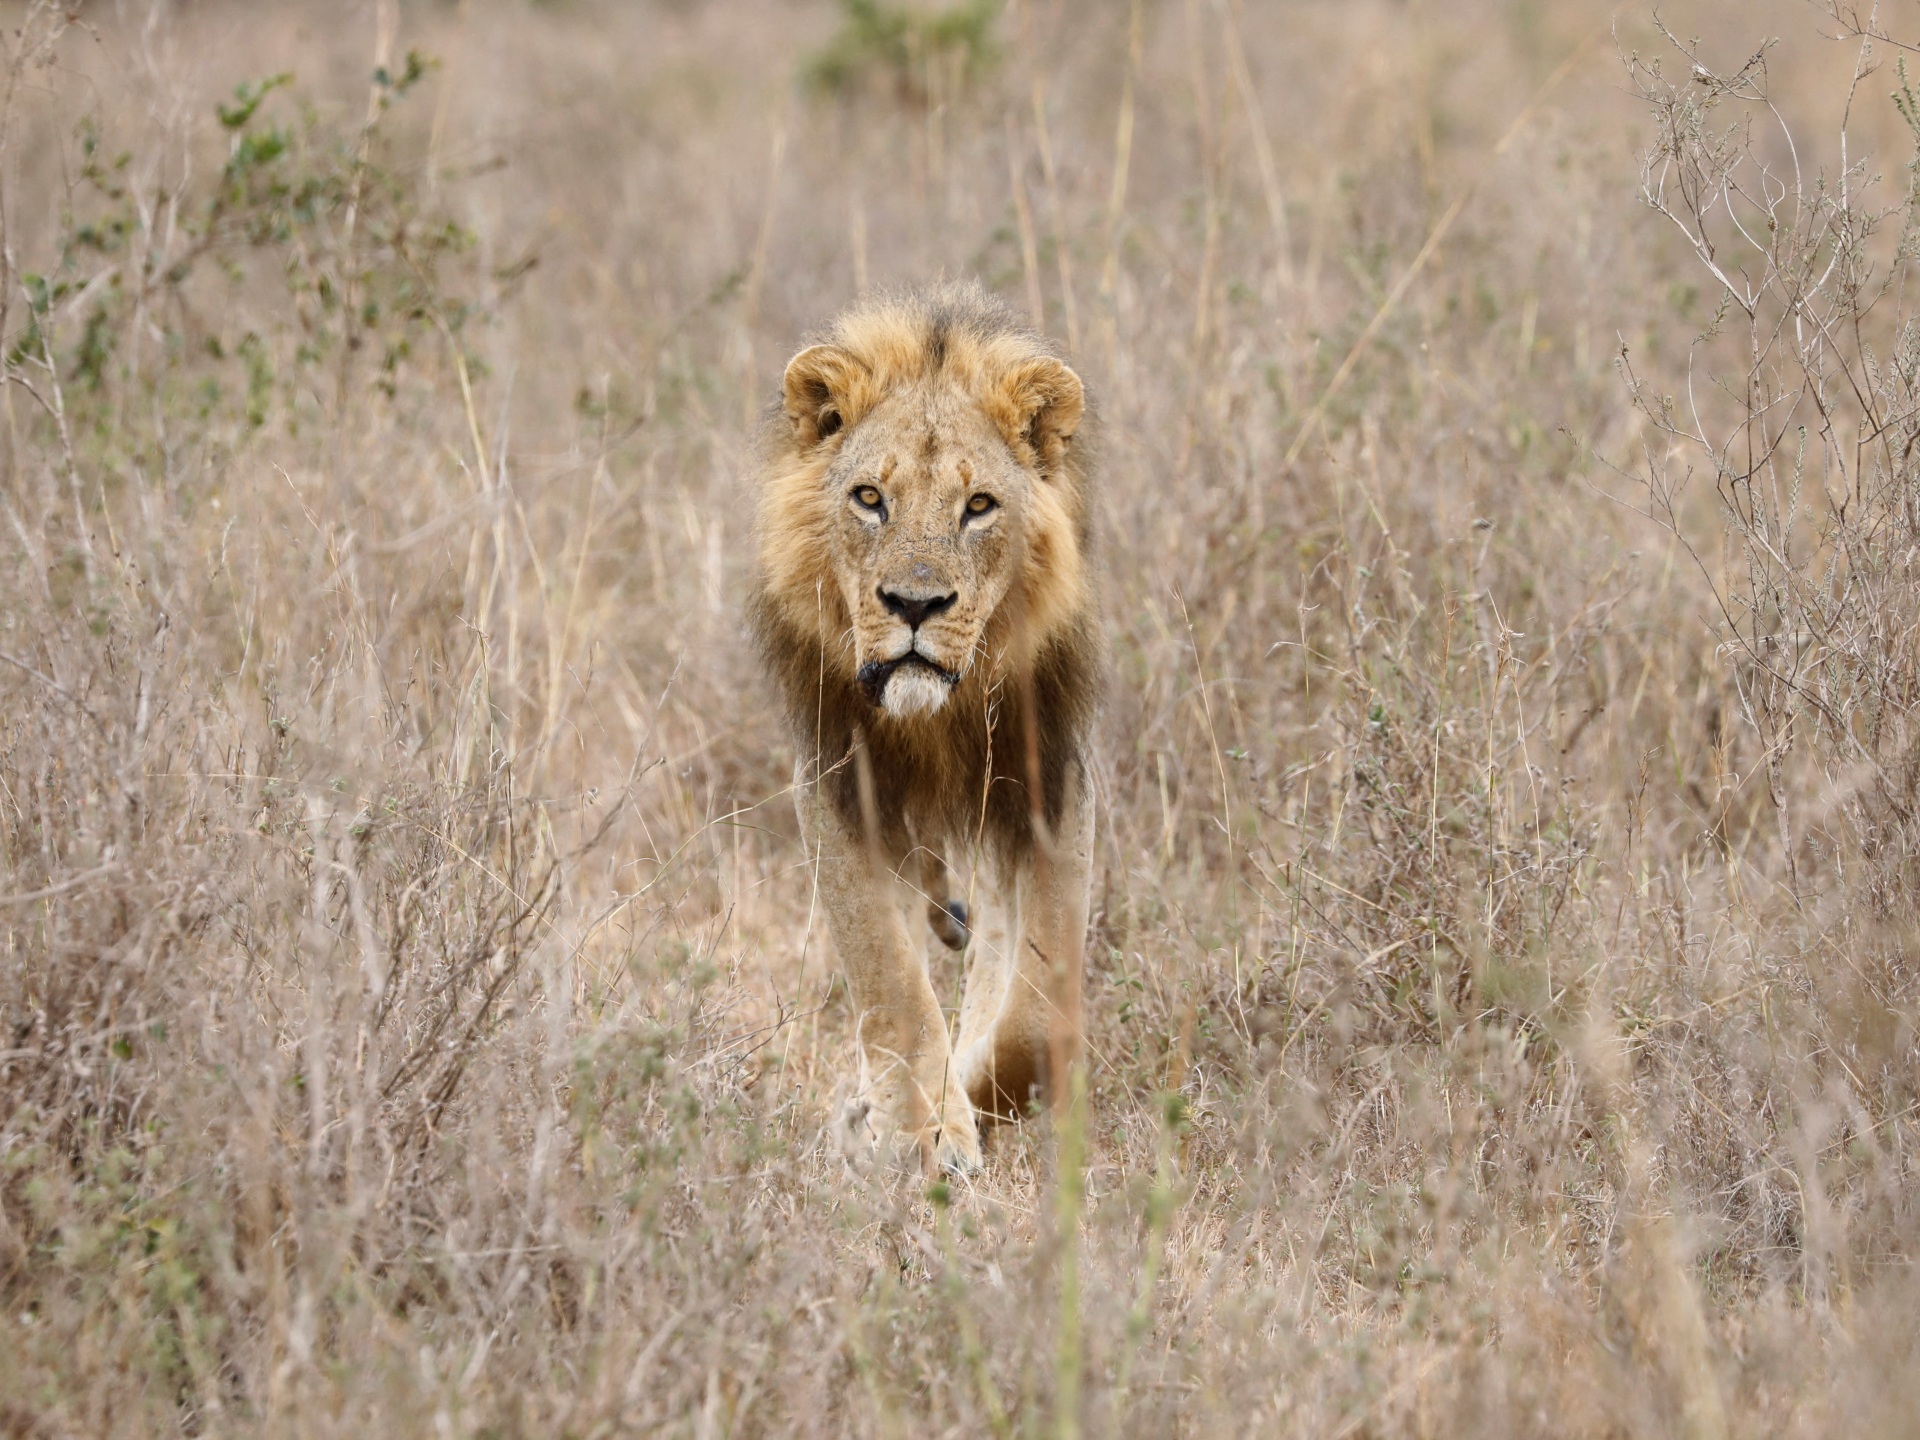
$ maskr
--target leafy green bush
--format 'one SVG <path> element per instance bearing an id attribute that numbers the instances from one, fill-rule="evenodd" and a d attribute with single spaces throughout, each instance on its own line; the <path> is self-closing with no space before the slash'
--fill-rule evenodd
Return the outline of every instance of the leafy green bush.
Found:
<path id="1" fill-rule="evenodd" d="M 50 269 L 21 275 L 30 319 L 3 359 L 8 372 L 56 395 L 55 407 L 83 417 L 93 396 L 114 404 L 117 391 L 138 391 L 164 401 L 189 395 L 203 420 L 231 418 L 257 429 L 279 408 L 289 424 L 299 424 L 301 403 L 342 405 L 363 384 L 390 398 L 423 343 L 438 335 L 453 345 L 478 308 L 476 277 L 466 264 L 473 238 L 459 223 L 425 206 L 417 179 L 393 161 L 386 123 L 390 107 L 429 72 L 431 61 L 411 51 L 399 71 L 373 75 L 376 99 L 362 128 L 329 126 L 308 106 L 275 105 L 275 94 L 290 92 L 291 72 L 239 84 L 214 115 L 227 143 L 224 162 L 211 180 L 184 179 L 160 199 L 178 222 L 157 233 L 126 180 L 130 151 L 108 156 L 91 121 L 81 124 L 79 168 Z M 232 329 L 233 293 L 283 285 L 282 303 L 269 308 L 284 324 L 284 334 Z M 160 339 L 162 364 L 140 354 L 142 326 Z"/>
<path id="2" fill-rule="evenodd" d="M 881 0 L 841 0 L 843 23 L 831 41 L 808 61 L 805 73 L 810 84 L 819 91 L 841 94 L 866 89 L 887 89 L 905 103 L 923 103 L 970 81 L 996 61 L 998 54 L 993 32 L 1000 5 L 997 0 L 964 0 L 943 10 L 929 11 Z"/>

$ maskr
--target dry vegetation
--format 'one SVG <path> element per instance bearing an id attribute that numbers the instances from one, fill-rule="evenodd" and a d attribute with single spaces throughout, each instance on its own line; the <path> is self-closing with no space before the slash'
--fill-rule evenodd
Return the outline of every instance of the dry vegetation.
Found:
<path id="1" fill-rule="evenodd" d="M 1920 890 L 1920 488 L 1914 101 L 1895 59 L 1920 30 L 1780 0 L 1665 15 L 1698 54 L 1584 4 L 1024 0 L 936 7 L 725 0 L 281 4 L 6 5 L 0 323 L 0 1432 L 9 1435 L 1903 1435 L 1920 1412 L 1920 978 L 1912 954 Z M 790 756 L 741 626 L 753 424 L 799 338 L 864 286 L 971 273 L 1043 315 L 1100 396 L 1115 682 L 1104 730 L 1085 1136 L 1058 1149 L 1045 1121 L 1001 1133 L 977 1183 L 853 1176 L 822 1138 L 852 1044 L 785 791 Z"/>

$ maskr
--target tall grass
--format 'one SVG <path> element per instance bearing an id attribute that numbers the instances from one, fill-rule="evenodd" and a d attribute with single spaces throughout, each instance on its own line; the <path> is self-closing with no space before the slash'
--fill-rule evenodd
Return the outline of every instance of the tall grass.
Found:
<path id="1" fill-rule="evenodd" d="M 0 1433 L 19 1434 L 1905 1434 L 1920 1408 L 1913 858 L 1912 93 L 1882 22 L 1790 4 L 1714 7 L 1604 24 L 1588 7 L 1036 0 L 997 6 L 383 3 L 10 8 L 0 136 Z M 787 743 L 743 633 L 754 419 L 804 332 L 867 286 L 976 273 L 1069 343 L 1101 406 L 1103 553 L 1118 675 L 1103 727 L 1085 1106 L 995 1134 L 978 1181 L 852 1171 L 827 1124 L 852 1075 L 852 1024 L 791 818 Z"/>

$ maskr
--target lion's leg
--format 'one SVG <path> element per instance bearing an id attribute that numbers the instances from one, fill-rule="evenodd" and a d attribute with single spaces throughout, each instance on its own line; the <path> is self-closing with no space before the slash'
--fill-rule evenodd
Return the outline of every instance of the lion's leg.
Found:
<path id="1" fill-rule="evenodd" d="M 1012 921 L 996 984 L 1001 994 L 988 1020 L 969 1036 L 963 1004 L 961 1055 L 963 1083 L 979 1112 L 998 1117 L 1023 1117 L 1035 1093 L 1044 1093 L 1056 1063 L 1071 1063 L 1079 1055 L 1081 1015 L 1080 994 L 1090 902 L 1093 814 L 1084 776 L 1074 776 L 1051 845 L 1037 845 L 1006 888 L 1016 897 L 1008 907 Z"/>
<path id="2" fill-rule="evenodd" d="M 996 1094 L 995 1028 L 1007 1003 L 1018 931 L 1018 879 L 1011 867 L 977 866 L 975 874 L 989 883 L 972 897 L 972 938 L 955 1047 L 955 1071 L 978 1112 L 984 1115 L 1005 1116 L 1025 1112 Z"/>
<path id="3" fill-rule="evenodd" d="M 862 1063 L 862 1098 L 870 1107 L 870 1121 L 881 1141 L 907 1140 L 946 1170 L 969 1173 L 980 1165 L 977 1129 L 971 1107 L 953 1075 L 946 1023 L 927 973 L 923 947 L 916 945 L 906 923 L 909 904 L 892 863 L 807 786 L 796 786 L 796 801 L 805 838 L 815 853 L 820 894 L 853 1005 Z"/>

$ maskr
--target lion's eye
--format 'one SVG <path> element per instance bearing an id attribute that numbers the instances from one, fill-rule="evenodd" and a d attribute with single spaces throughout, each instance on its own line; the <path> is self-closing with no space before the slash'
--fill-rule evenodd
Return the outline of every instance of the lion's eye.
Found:
<path id="1" fill-rule="evenodd" d="M 878 488 L 870 485 L 858 487 L 853 491 L 853 496 L 857 503 L 867 509 L 878 512 L 883 508 L 884 498 Z"/>
<path id="2" fill-rule="evenodd" d="M 973 495 L 968 501 L 966 507 L 967 514 L 971 516 L 982 516 L 997 508 L 997 502 L 990 496 L 982 493 Z"/>

